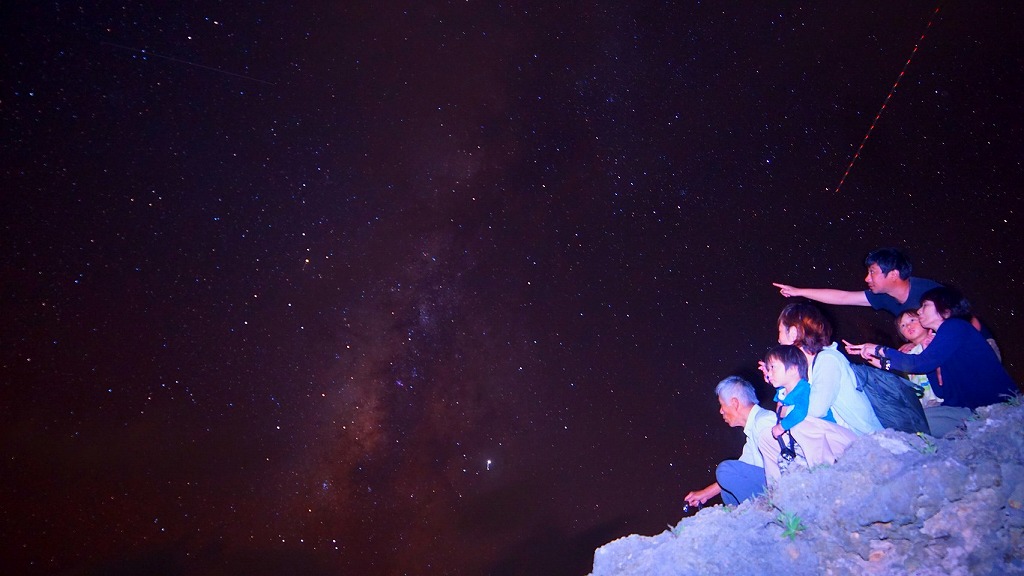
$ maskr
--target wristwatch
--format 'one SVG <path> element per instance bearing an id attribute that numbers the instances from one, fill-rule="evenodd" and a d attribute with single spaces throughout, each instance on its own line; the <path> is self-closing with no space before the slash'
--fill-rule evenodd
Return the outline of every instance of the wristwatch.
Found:
<path id="1" fill-rule="evenodd" d="M 889 371 L 891 367 L 891 359 L 888 358 L 882 355 L 883 346 L 879 345 L 876 345 L 874 352 L 875 357 L 879 359 L 881 367 L 884 370 Z"/>

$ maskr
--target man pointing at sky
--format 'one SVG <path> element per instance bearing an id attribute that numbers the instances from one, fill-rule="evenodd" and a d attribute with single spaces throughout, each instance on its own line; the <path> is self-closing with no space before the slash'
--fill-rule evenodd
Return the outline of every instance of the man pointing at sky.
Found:
<path id="1" fill-rule="evenodd" d="M 826 288 L 800 288 L 785 284 L 773 283 L 784 297 L 801 297 L 827 304 L 839 305 L 870 306 L 876 309 L 886 310 L 895 315 L 907 310 L 917 310 L 920 306 L 920 298 L 923 293 L 941 285 L 931 280 L 911 276 L 912 266 L 905 256 L 895 248 L 882 248 L 869 253 L 865 260 L 867 274 L 864 279 L 869 289 L 862 291 L 848 291 Z"/>

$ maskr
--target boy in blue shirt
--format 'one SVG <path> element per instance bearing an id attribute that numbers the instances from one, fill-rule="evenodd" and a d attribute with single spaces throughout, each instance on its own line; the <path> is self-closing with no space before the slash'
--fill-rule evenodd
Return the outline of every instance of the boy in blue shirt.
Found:
<path id="1" fill-rule="evenodd" d="M 778 438 L 787 431 L 791 432 L 792 438 L 801 448 L 808 467 L 833 463 L 857 437 L 855 433 L 835 423 L 835 419 L 830 408 L 823 419 L 807 416 L 811 387 L 807 379 L 807 360 L 805 355 L 797 346 L 781 345 L 769 350 L 764 359 L 769 382 L 777 389 L 776 399 L 778 403 L 780 422 L 759 437 L 757 446 L 762 454 L 767 483 L 777 482 L 781 475 L 779 460 L 783 449 Z"/>
<path id="2" fill-rule="evenodd" d="M 807 377 L 808 366 L 806 356 L 798 347 L 790 345 L 779 345 L 769 350 L 764 359 L 768 377 L 777 392 L 774 399 L 778 403 L 778 413 L 781 421 L 772 428 L 772 435 L 777 438 L 803 421 L 807 416 L 811 389 Z M 830 408 L 822 419 L 829 422 L 836 422 Z"/>

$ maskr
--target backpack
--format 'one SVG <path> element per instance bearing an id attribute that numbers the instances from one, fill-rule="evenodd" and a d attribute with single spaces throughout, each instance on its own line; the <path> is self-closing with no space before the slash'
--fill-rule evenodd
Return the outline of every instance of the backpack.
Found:
<path id="1" fill-rule="evenodd" d="M 914 383 L 893 373 L 863 364 L 850 364 L 856 377 L 858 389 L 866 394 L 879 421 L 884 427 L 913 434 L 919 432 L 931 435 L 929 426 L 921 403 L 916 393 Z"/>

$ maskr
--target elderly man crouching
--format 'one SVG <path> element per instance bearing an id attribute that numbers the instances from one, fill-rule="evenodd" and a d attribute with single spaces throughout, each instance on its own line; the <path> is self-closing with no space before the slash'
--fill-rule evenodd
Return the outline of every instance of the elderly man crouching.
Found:
<path id="1" fill-rule="evenodd" d="M 769 431 L 776 423 L 777 419 L 774 413 L 759 406 L 754 388 L 748 381 L 736 376 L 730 376 L 721 381 L 715 389 L 723 419 L 730 427 L 742 427 L 746 438 L 742 452 L 738 460 L 726 460 L 720 463 L 716 470 L 716 482 L 702 489 L 688 493 L 684 499 L 688 505 L 699 506 L 720 493 L 724 504 L 736 505 L 763 492 L 766 485 L 764 463 L 758 447 L 758 439 L 764 431 Z"/>

